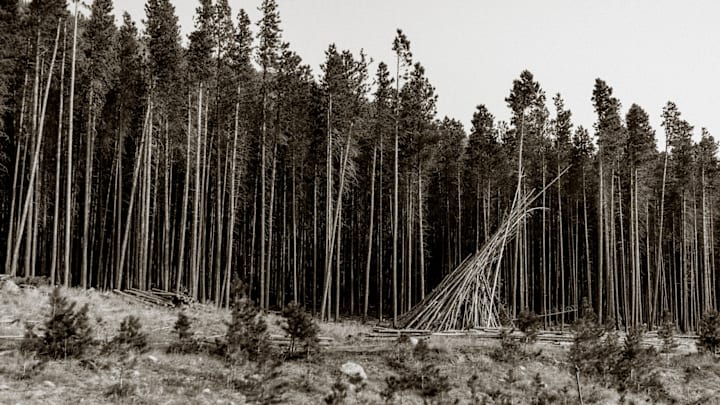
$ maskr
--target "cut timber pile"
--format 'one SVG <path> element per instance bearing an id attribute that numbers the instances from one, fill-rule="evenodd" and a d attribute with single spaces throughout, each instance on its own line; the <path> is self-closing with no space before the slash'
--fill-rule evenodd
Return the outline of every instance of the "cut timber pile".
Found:
<path id="1" fill-rule="evenodd" d="M 433 332 L 429 330 L 413 329 L 394 329 L 379 327 L 374 327 L 371 332 L 362 334 L 362 338 L 373 340 L 395 340 L 401 336 L 416 337 L 429 337 Z"/>
<path id="2" fill-rule="evenodd" d="M 541 193 L 521 194 L 518 189 L 512 209 L 498 229 L 481 249 L 463 262 L 444 279 L 435 289 L 413 308 L 399 318 L 398 326 L 403 328 L 426 329 L 434 331 L 463 330 L 478 327 L 496 328 L 500 326 L 495 297 L 497 291 L 501 262 L 506 244 L 516 236 L 525 218 L 531 211 L 530 207 Z"/>
<path id="3" fill-rule="evenodd" d="M 189 305 L 194 301 L 191 297 L 181 294 L 159 290 L 154 288 L 150 291 L 145 291 L 132 288 L 129 288 L 123 291 L 116 289 L 113 291 L 117 294 L 126 297 L 144 304 L 156 305 L 168 307 L 175 307 L 181 305 Z"/>

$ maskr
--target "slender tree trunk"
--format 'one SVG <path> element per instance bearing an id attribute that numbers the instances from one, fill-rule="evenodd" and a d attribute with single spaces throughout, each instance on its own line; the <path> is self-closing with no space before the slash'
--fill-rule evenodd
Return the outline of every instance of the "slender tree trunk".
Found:
<path id="1" fill-rule="evenodd" d="M 35 144 L 30 171 L 30 178 L 28 182 L 28 189 L 23 206 L 23 209 L 17 231 L 10 270 L 10 276 L 16 276 L 22 237 L 30 209 L 31 202 L 34 198 L 34 185 L 36 181 L 39 163 L 39 158 L 41 149 L 46 108 L 54 67 L 58 46 L 61 22 L 58 21 L 54 48 L 44 95 Z"/>
<path id="2" fill-rule="evenodd" d="M 200 210 L 200 194 L 202 193 L 201 176 L 201 160 L 202 122 L 203 90 L 201 84 L 198 89 L 197 125 L 196 156 L 195 179 L 195 187 L 193 207 L 193 216 L 189 273 L 190 275 L 190 293 L 193 298 L 197 300 L 198 294 L 197 288 L 199 272 L 199 231 L 199 223 L 202 217 Z"/>
<path id="3" fill-rule="evenodd" d="M 370 215 L 369 213 L 370 222 L 368 232 L 368 249 L 367 253 L 365 274 L 364 295 L 363 323 L 367 321 L 369 301 L 370 270 L 371 269 L 373 237 L 375 190 L 375 175 L 377 152 L 377 145 L 375 145 L 373 149 L 373 157 L 370 178 L 371 176 Z"/>
<path id="4" fill-rule="evenodd" d="M 272 246 L 273 216 L 275 192 L 277 158 L 277 142 L 275 142 L 272 161 L 270 189 L 268 224 L 268 234 L 269 232 L 267 251 L 267 259 L 266 263 L 267 267 L 266 272 L 266 283 L 265 300 L 266 298 L 265 308 L 269 309 L 270 282 L 272 273 L 271 274 L 272 264 Z"/>
<path id="5" fill-rule="evenodd" d="M 295 160 L 294 153 L 293 151 L 292 166 L 292 195 L 291 199 L 292 209 L 292 247 L 293 253 L 292 252 L 293 277 L 293 301 L 297 304 L 299 299 L 298 288 L 298 255 L 297 242 L 298 236 L 297 225 L 298 221 L 297 216 L 296 197 L 297 199 L 296 190 L 296 185 Z"/>
<path id="6" fill-rule="evenodd" d="M 559 237 L 558 241 L 559 257 L 560 275 L 561 283 L 559 292 L 561 297 L 561 330 L 564 330 L 565 324 L 566 293 L 565 286 L 565 275 L 564 252 L 564 242 L 565 238 L 563 232 L 562 208 L 561 187 L 561 179 L 558 177 L 562 174 L 560 166 L 560 156 L 558 156 L 558 165 L 557 170 L 558 174 L 557 185 L 558 211 L 558 231 Z"/>
<path id="7" fill-rule="evenodd" d="M 664 205 L 665 190 L 667 173 L 668 155 L 668 140 L 666 136 L 665 157 L 663 171 L 662 188 L 660 200 L 660 220 L 658 230 L 658 240 L 656 262 L 655 294 L 651 314 L 651 322 L 657 321 L 658 301 L 659 284 L 661 279 L 664 279 L 664 266 L 663 249 Z"/>
<path id="8" fill-rule="evenodd" d="M 599 262 L 597 278 L 598 284 L 597 294 L 598 300 L 597 309 L 599 322 L 603 324 L 603 282 L 605 278 L 605 269 L 604 265 L 607 246 L 605 239 L 606 234 L 605 229 L 605 221 L 604 188 L 602 148 L 599 153 L 600 158 L 599 169 L 599 207 L 598 211 L 599 215 L 599 222 L 598 237 L 599 243 L 598 256 Z"/>
<path id="9" fill-rule="evenodd" d="M 177 267 L 176 284 L 176 292 L 180 293 L 181 291 L 185 265 L 185 236 L 187 224 L 187 215 L 189 199 L 190 174 L 191 168 L 190 163 L 192 123 L 191 112 L 192 108 L 191 93 L 189 90 L 188 95 L 187 138 L 186 148 L 185 177 L 184 181 L 183 198 L 181 217 L 180 234 L 179 249 L 178 251 L 179 255 Z M 190 266 L 190 271 L 193 272 L 193 266 Z M 193 258 L 191 255 L 191 263 Z"/>
<path id="10" fill-rule="evenodd" d="M 317 165 L 314 168 L 313 206 L 313 268 L 312 299 L 312 313 L 314 317 L 316 315 L 317 295 L 317 231 L 318 191 L 318 182 Z"/>
<path id="11" fill-rule="evenodd" d="M 266 181 L 265 177 L 266 171 L 266 148 L 267 126 L 267 92 L 265 83 L 266 81 L 266 71 L 264 68 L 263 73 L 262 115 L 261 134 L 260 148 L 261 150 L 261 156 L 260 175 L 261 183 L 260 187 L 261 191 L 260 200 L 260 261 L 259 265 L 260 271 L 260 309 L 267 309 L 266 303 L 268 300 L 266 296 L 266 290 L 265 285 L 270 283 L 266 279 L 265 259 L 266 227 L 266 200 L 265 196 L 266 192 Z"/>
<path id="12" fill-rule="evenodd" d="M 397 326 L 398 309 L 397 304 L 397 268 L 398 256 L 397 252 L 398 236 L 398 222 L 399 214 L 398 201 L 399 185 L 398 181 L 399 169 L 398 161 L 399 149 L 399 112 L 400 98 L 399 100 L 400 76 L 399 72 L 400 66 L 400 55 L 398 54 L 397 59 L 396 78 L 396 104 L 394 132 L 394 176 L 393 199 L 393 206 L 392 210 L 393 218 L 392 271 L 392 287 L 393 327 Z"/>
<path id="13" fill-rule="evenodd" d="M 162 254 L 163 260 L 163 268 L 162 287 L 165 291 L 169 291 L 171 287 L 171 227 L 172 223 L 171 212 L 171 178 L 172 174 L 170 165 L 171 155 L 169 141 L 169 123 L 167 117 L 165 118 L 164 157 L 164 202 L 164 209 L 163 234 L 162 238 L 163 242 L 163 250 Z"/>
<path id="14" fill-rule="evenodd" d="M 347 136 L 345 151 L 343 155 L 343 160 L 340 173 L 340 182 L 334 215 L 334 219 L 331 230 L 330 241 L 334 241 L 339 224 L 340 216 L 340 209 L 342 202 L 342 198 L 345 181 L 345 177 L 349 152 L 351 138 L 352 126 Z M 321 319 L 325 319 L 325 311 L 331 300 L 330 297 L 330 287 L 332 271 L 331 267 L 334 247 L 336 243 L 331 243 L 329 251 L 327 253 L 325 267 L 328 271 L 326 272 L 324 286 L 321 309 Z M 329 310 L 328 312 L 328 319 L 329 317 Z"/>
<path id="15" fill-rule="evenodd" d="M 96 108 L 92 105 L 93 95 L 92 90 L 89 97 L 88 111 L 89 110 L 85 164 L 85 181 L 84 192 L 83 215 L 82 255 L 81 280 L 82 289 L 87 289 L 87 285 L 89 246 L 90 198 L 92 191 L 92 177 L 94 153 L 94 124 L 95 122 L 94 117 Z"/>
<path id="16" fill-rule="evenodd" d="M 591 268 L 590 251 L 589 236 L 588 225 L 587 208 L 587 204 L 585 180 L 585 170 L 583 166 L 583 198 L 584 230 L 586 255 L 586 277 L 588 300 L 589 304 L 593 302 L 592 295 Z"/>
<path id="17" fill-rule="evenodd" d="M 67 29 L 67 25 L 65 22 L 63 37 L 63 53 L 61 65 L 60 91 L 59 104 L 57 144 L 56 163 L 55 186 L 54 211 L 53 216 L 53 233 L 51 250 L 51 266 L 50 273 L 51 285 L 54 286 L 56 281 L 56 277 L 58 253 L 58 236 L 59 216 L 60 194 L 61 163 L 62 151 L 62 133 L 64 114 L 63 108 L 64 106 L 64 87 Z"/>
<path id="18" fill-rule="evenodd" d="M 232 267 L 233 261 L 234 233 L 235 226 L 236 210 L 235 182 L 237 175 L 237 153 L 239 125 L 239 111 L 240 103 L 238 98 L 235 107 L 235 116 L 233 141 L 231 163 L 232 167 L 230 181 L 230 195 L 229 199 L 230 207 L 229 211 L 230 217 L 228 228 L 226 265 L 225 278 L 225 303 L 228 308 L 230 304 L 230 288 L 232 280 L 233 271 Z M 238 88 L 238 95 L 240 92 L 240 88 Z"/>
<path id="19" fill-rule="evenodd" d="M 132 217 L 137 186 L 140 170 L 143 164 L 142 155 L 149 133 L 150 120 L 152 107 L 152 101 L 147 108 L 147 110 L 140 144 L 136 152 L 135 165 L 133 172 L 133 178 L 127 217 L 125 221 L 125 226 L 119 260 L 118 269 L 116 273 L 117 279 L 115 284 L 117 289 L 122 289 L 123 272 L 130 233 L 130 229 L 132 226 Z"/>
<path id="20" fill-rule="evenodd" d="M 12 252 L 14 245 L 13 239 L 15 231 L 14 227 L 16 204 L 17 206 L 18 195 L 21 194 L 21 190 L 18 190 L 18 178 L 25 178 L 20 175 L 19 165 L 21 153 L 23 150 L 23 156 L 26 152 L 27 136 L 23 136 L 24 132 L 24 122 L 26 95 L 26 90 L 28 78 L 28 74 L 26 70 L 23 85 L 20 117 L 18 127 L 18 136 L 15 137 L 15 145 L 16 151 L 14 163 L 12 195 L 9 221 L 8 230 L 6 252 L 5 273 L 9 275 L 10 271 Z M 21 139 L 23 142 L 21 145 Z"/>
<path id="21" fill-rule="evenodd" d="M 421 300 L 425 298 L 425 262 L 424 239 L 423 201 L 422 182 L 422 170 L 419 164 L 418 171 L 418 205 L 419 227 L 419 247 L 420 283 L 420 290 Z"/>

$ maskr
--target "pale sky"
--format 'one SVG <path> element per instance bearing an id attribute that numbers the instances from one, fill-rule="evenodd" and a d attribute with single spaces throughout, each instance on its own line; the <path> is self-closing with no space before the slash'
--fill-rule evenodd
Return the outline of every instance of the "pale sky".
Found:
<path id="1" fill-rule="evenodd" d="M 508 120 L 510 114 L 504 100 L 522 69 L 530 70 L 547 94 L 549 110 L 553 111 L 551 97 L 559 91 L 573 114 L 573 123 L 591 129 L 595 118 L 590 100 L 595 78 L 601 77 L 611 86 L 622 103 L 623 115 L 634 102 L 647 111 L 662 146 L 665 134 L 660 126 L 662 108 L 669 99 L 676 102 L 685 119 L 694 125 L 698 135 L 701 127 L 707 127 L 716 138 L 720 138 L 720 87 L 717 70 L 720 65 L 720 31 L 716 28 L 720 14 L 720 1 L 621 0 L 601 1 L 579 0 L 522 1 L 518 0 L 479 1 L 373 0 L 278 0 L 284 39 L 318 75 L 328 45 L 333 42 L 341 49 L 348 49 L 357 54 L 362 47 L 374 61 L 369 70 L 373 77 L 380 60 L 394 67 L 391 47 L 396 28 L 402 28 L 410 40 L 415 61 L 421 62 L 438 95 L 438 118 L 446 115 L 459 119 L 469 133 L 470 120 L 476 105 L 485 104 L 497 119 Z M 174 0 L 184 39 L 193 27 L 193 16 L 197 1 Z M 118 17 L 126 8 L 139 25 L 144 17 L 144 0 L 115 0 Z M 229 0 L 235 16 L 240 7 L 248 12 L 255 28 L 260 0 Z"/>

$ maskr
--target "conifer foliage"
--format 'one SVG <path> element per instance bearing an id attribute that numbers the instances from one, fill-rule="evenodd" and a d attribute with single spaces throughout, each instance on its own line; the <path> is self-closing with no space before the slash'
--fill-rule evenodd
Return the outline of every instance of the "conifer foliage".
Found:
<path id="1" fill-rule="evenodd" d="M 297 350 L 299 345 L 302 345 L 302 351 L 304 355 L 309 356 L 311 352 L 317 350 L 319 342 L 318 337 L 319 329 L 312 319 L 310 315 L 303 310 L 296 302 L 291 302 L 283 311 L 284 323 L 281 328 L 287 333 L 290 338 L 290 345 L 288 350 L 290 355 L 294 354 Z"/>
<path id="2" fill-rule="evenodd" d="M 679 332 L 698 333 L 701 315 L 720 306 L 716 280 L 720 167 L 713 133 L 684 119 L 680 106 L 669 100 L 662 113 L 665 142 L 655 142 L 659 132 L 650 119 L 658 106 L 625 105 L 603 78 L 585 84 L 597 119 L 580 126 L 563 96 L 541 86 L 542 78 L 526 70 L 508 84 L 507 111 L 491 111 L 480 93 L 473 116 L 439 117 L 436 105 L 449 96 L 431 82 L 437 72 L 410 43 L 411 31 L 385 32 L 391 60 L 378 61 L 375 83 L 367 73 L 374 55 L 332 44 L 338 38 L 328 34 L 325 61 L 319 68 L 307 65 L 300 56 L 283 29 L 281 1 L 258 0 L 259 14 L 234 9 L 230 0 L 195 0 L 194 28 L 188 35 L 180 29 L 175 0 L 146 0 L 141 25 L 125 13 L 118 26 L 113 15 L 121 4 L 112 0 L 88 0 L 83 18 L 80 0 L 0 1 L 0 248 L 0 261 L 5 273 L 25 277 L 47 276 L 53 284 L 108 290 L 129 288 L 185 292 L 194 299 L 228 307 L 233 304 L 230 280 L 236 275 L 249 283 L 247 297 L 264 310 L 281 310 L 292 301 L 325 319 L 354 316 L 401 319 L 469 255 L 485 246 L 513 205 L 516 190 L 542 192 L 528 217 L 503 251 L 496 292 L 512 320 L 524 309 L 539 315 L 545 327 L 574 322 L 584 298 L 594 307 L 599 325 L 658 328 L 667 309 Z M 567 175 L 551 183 L 568 166 Z"/>
<path id="3" fill-rule="evenodd" d="M 231 321 L 227 323 L 226 342 L 226 356 L 231 360 L 236 361 L 240 360 L 259 361 L 265 360 L 270 351 L 269 344 L 269 335 L 267 329 L 267 325 L 258 307 L 248 298 L 244 287 L 239 285 L 236 281 L 235 296 L 233 304 Z"/>
<path id="4" fill-rule="evenodd" d="M 91 345 L 93 341 L 92 334 L 92 329 L 89 323 L 88 310 L 87 304 L 83 305 L 80 309 L 76 309 L 76 303 L 69 300 L 62 295 L 59 288 L 55 288 L 50 296 L 50 315 L 45 321 L 40 335 L 36 334 L 32 326 L 28 325 L 21 348 L 24 352 L 35 352 L 41 357 L 57 359 L 81 357 Z"/>
<path id="5" fill-rule="evenodd" d="M 709 310 L 702 318 L 699 324 L 699 332 L 698 345 L 701 349 L 711 353 L 716 354 L 718 349 L 720 346 L 720 313 L 714 310 Z"/>
<path id="6" fill-rule="evenodd" d="M 112 340 L 110 343 L 110 349 L 120 352 L 124 352 L 131 350 L 140 353 L 144 352 L 148 349 L 147 334 L 141 331 L 141 324 L 139 318 L 132 315 L 130 315 L 125 317 L 121 323 L 118 333 Z"/>

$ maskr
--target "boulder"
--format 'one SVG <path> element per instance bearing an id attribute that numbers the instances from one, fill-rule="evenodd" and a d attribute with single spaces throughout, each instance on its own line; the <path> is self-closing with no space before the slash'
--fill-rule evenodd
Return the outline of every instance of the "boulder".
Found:
<path id="1" fill-rule="evenodd" d="M 359 364 L 352 362 L 346 362 L 341 366 L 341 370 L 343 374 L 347 375 L 348 377 L 355 378 L 359 379 L 363 381 L 367 379 L 367 376 L 363 368 Z"/>

